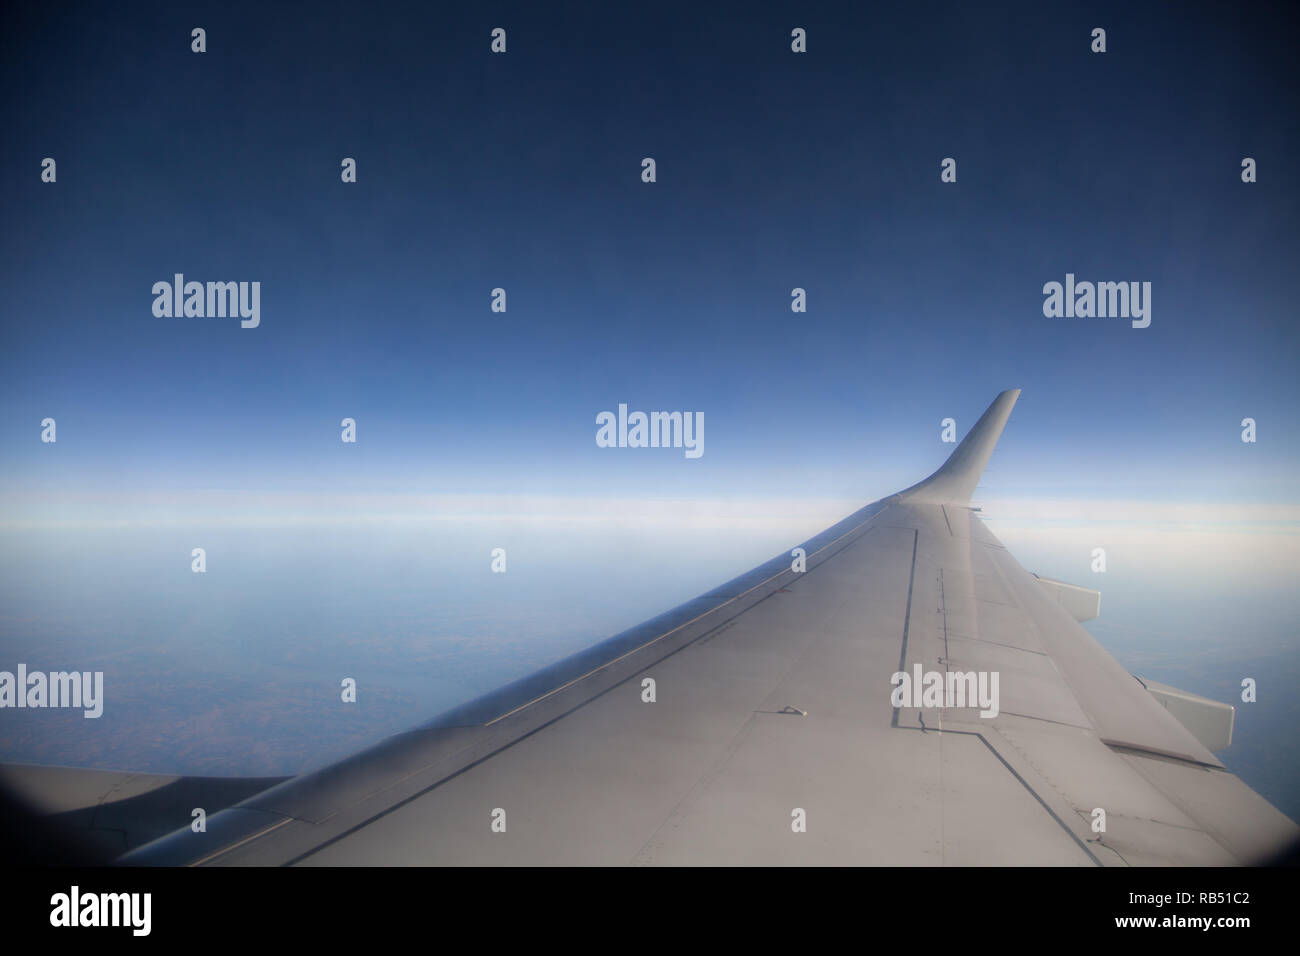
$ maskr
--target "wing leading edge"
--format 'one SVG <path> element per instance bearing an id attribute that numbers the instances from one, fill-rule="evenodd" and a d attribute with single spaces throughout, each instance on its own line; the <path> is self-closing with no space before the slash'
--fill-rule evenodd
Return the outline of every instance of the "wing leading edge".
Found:
<path id="1" fill-rule="evenodd" d="M 967 505 L 1019 393 L 1000 394 L 941 468 L 922 483 L 869 505 L 803 544 L 807 569 L 796 572 L 785 554 L 670 612 L 338 763 L 277 785 L 210 817 L 206 834 L 182 828 L 122 857 L 133 864 L 545 864 L 549 863 L 1046 864 L 1240 863 L 1254 861 L 1297 838 L 1296 825 L 1242 783 L 1083 630 L 1070 612 L 1011 556 Z M 891 677 L 918 672 L 998 674 L 998 715 L 985 718 L 973 707 L 893 706 Z M 1106 831 L 1094 832 L 1097 809 L 1105 810 Z"/>

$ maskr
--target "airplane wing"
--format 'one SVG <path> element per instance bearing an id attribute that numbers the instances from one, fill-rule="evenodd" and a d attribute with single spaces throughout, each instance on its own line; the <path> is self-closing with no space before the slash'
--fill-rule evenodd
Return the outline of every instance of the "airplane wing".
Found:
<path id="1" fill-rule="evenodd" d="M 0 789 L 15 806 L 2 808 L 19 820 L 36 817 L 37 831 L 21 841 L 26 852 L 19 854 L 44 863 L 54 862 L 46 844 L 52 839 L 61 844 L 57 862 L 108 862 L 130 850 L 169 833 L 198 806 L 211 814 L 284 781 L 287 777 L 206 777 L 165 775 L 52 766 L 0 764 Z"/>
<path id="2" fill-rule="evenodd" d="M 940 470 L 921 483 L 852 514 L 794 552 L 779 557 L 705 595 L 531 676 L 333 765 L 276 785 L 208 817 L 206 833 L 191 832 L 188 811 L 176 831 L 128 853 L 122 862 L 147 865 L 684 864 L 1047 864 L 1051 865 L 1234 864 L 1258 861 L 1297 839 L 1297 826 L 1224 768 L 1205 743 L 1223 739 L 1222 706 L 1164 687 L 1164 698 L 1125 671 L 1077 622 L 1095 611 L 1095 592 L 1031 575 L 972 512 L 969 501 L 1019 393 L 1000 394 Z"/>

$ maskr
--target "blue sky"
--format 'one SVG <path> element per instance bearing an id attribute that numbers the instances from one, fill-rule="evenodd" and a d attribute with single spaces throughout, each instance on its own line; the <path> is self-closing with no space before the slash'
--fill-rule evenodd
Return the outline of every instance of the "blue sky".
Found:
<path id="1" fill-rule="evenodd" d="M 133 525 L 229 529 L 251 515 L 427 512 L 448 505 L 408 496 L 498 496 L 514 514 L 538 498 L 804 501 L 801 518 L 746 538 L 727 552 L 668 576 L 672 544 L 644 539 L 641 569 L 564 641 L 582 644 L 709 587 L 818 529 L 807 501 L 863 503 L 911 484 L 941 463 L 940 419 L 954 417 L 962 435 L 1002 388 L 1024 390 L 980 493 L 1008 503 L 1000 517 L 1038 499 L 1067 502 L 1023 531 L 1106 520 L 1079 502 L 1110 502 L 1138 534 L 1142 507 L 1183 504 L 1236 525 L 1265 505 L 1266 534 L 1233 546 L 1278 570 L 1294 550 L 1297 461 L 1297 92 L 1285 8 L 1203 6 L 1018 4 L 996 14 L 971 5 L 639 7 L 498 5 L 472 10 L 323 3 L 284 15 L 257 3 L 204 5 L 19 5 L 0 41 L 0 93 L 8 147 L 0 156 L 3 294 L 0 346 L 0 528 Z M 597 449 L 595 416 L 626 401 L 632 409 L 700 411 L 706 420 L 706 451 Z M 236 319 L 155 318 L 151 285 L 178 272 L 198 281 L 261 281 L 261 326 L 243 330 Z M 1152 282 L 1152 322 L 1044 318 L 1042 286 L 1070 272 L 1085 280 Z M 447 695 L 488 688 L 561 643 L 477 670 Z M 110 589 L 88 587 L 78 629 L 112 619 Z M 13 588 L 6 642 L 17 649 L 35 604 Z M 52 536 L 5 538 L 11 568 L 27 548 L 77 549 Z M 124 562 L 146 576 L 161 544 L 133 539 Z M 1043 572 L 1069 576 L 1078 550 L 1037 552 Z M 1296 646 L 1286 610 L 1270 615 L 1266 640 Z M 790 53 L 791 27 L 807 29 L 809 53 Z M 507 28 L 508 53 L 489 53 L 489 31 Z M 357 419 L 359 442 L 339 442 L 341 418 Z M 1157 572 L 1175 586 L 1186 569 L 1170 558 Z M 1108 53 L 1089 52 L 1094 26 L 1107 28 Z M 341 158 L 357 159 L 358 182 L 340 183 Z M 44 417 L 57 419 L 58 444 L 39 442 Z M 192 27 L 207 29 L 207 53 L 190 53 Z M 791 288 L 807 289 L 808 312 L 791 313 Z M 940 183 L 942 158 L 957 159 L 957 183 Z M 56 184 L 39 181 L 44 156 L 58 160 Z M 492 288 L 507 289 L 508 312 L 489 311 Z M 1239 441 L 1245 416 L 1258 421 L 1258 443 Z M 1258 183 L 1240 182 L 1245 156 L 1257 159 Z M 657 159 L 657 183 L 640 182 L 645 156 Z M 1180 546 L 1162 539 L 1145 554 L 1177 555 Z M 1275 603 L 1290 585 L 1279 576 L 1266 582 Z M 564 606 L 543 610 L 558 636 Z M 245 624 L 262 604 L 248 591 Z M 32 578 L 57 581 L 57 561 Z M 609 539 L 585 557 L 598 568 Z M 176 623 L 144 622 L 155 637 Z M 112 544 L 89 549 L 111 563 Z"/>
<path id="2" fill-rule="evenodd" d="M 430 14 L 417 4 L 383 17 L 344 5 L 305 17 L 269 17 L 256 5 L 177 13 L 164 6 L 27 18 L 32 31 L 9 31 L 4 94 L 12 147 L 0 158 L 7 318 L 0 375 L 9 476 L 89 487 L 103 479 L 197 486 L 475 491 L 733 490 L 738 482 L 780 494 L 793 482 L 828 494 L 858 493 L 872 474 L 904 478 L 880 458 L 904 455 L 911 470 L 931 461 L 943 416 L 965 428 L 1001 388 L 1024 387 L 1016 436 L 1046 482 L 1091 470 L 1147 495 L 1207 468 L 1186 492 L 1289 499 L 1297 449 L 1294 302 L 1297 147 L 1287 41 L 1263 13 L 1240 22 L 1200 13 L 1046 11 L 1026 3 L 1014 16 L 946 8 L 813 15 L 748 6 L 708 19 L 663 7 L 628 18 L 576 8 Z M 704 459 L 595 449 L 594 415 L 623 401 L 633 408 L 703 410 L 709 427 Z M 195 280 L 260 280 L 263 324 L 247 331 L 227 320 L 154 318 L 150 286 L 178 271 Z M 1081 278 L 1153 282 L 1152 327 L 1136 331 L 1121 319 L 1044 319 L 1042 283 Z M 31 434 L 46 414 L 61 427 L 57 472 Z M 1259 422 L 1260 443 L 1243 450 L 1238 422 L 1248 414 Z M 789 52 L 789 25 L 808 28 L 810 53 Z M 507 54 L 487 53 L 488 31 L 509 26 Z M 342 447 L 337 422 L 357 418 L 360 443 Z M 1089 29 L 1108 25 L 1108 53 L 1089 52 Z M 189 52 L 190 25 L 207 27 L 208 53 Z M 939 183 L 939 160 L 958 159 L 958 183 Z M 58 183 L 39 182 L 40 158 L 58 159 Z M 358 183 L 339 182 L 341 157 L 358 159 Z M 1259 183 L 1240 182 L 1241 157 L 1260 162 Z M 809 312 L 790 313 L 790 289 L 808 289 Z M 491 288 L 507 289 L 508 313 L 489 312 Z M 657 158 L 658 182 L 639 181 L 642 157 Z"/>

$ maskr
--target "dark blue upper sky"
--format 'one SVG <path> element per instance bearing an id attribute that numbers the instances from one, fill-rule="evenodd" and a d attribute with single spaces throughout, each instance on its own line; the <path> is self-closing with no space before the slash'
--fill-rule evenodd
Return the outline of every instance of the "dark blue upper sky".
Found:
<path id="1" fill-rule="evenodd" d="M 1 92 L 7 147 L 0 154 L 3 273 L 0 434 L 6 487 L 182 487 L 599 493 L 889 493 L 939 462 L 939 419 L 953 415 L 962 434 L 1001 388 L 1026 390 L 990 481 L 1003 487 L 1234 500 L 1294 500 L 1296 456 L 1297 85 L 1286 7 L 1019 4 L 995 13 L 972 4 L 812 5 L 410 5 L 221 3 L 178 10 L 173 4 L 15 6 L 5 17 Z M 618 406 L 704 412 L 706 455 L 596 448 L 595 414 Z M 151 286 L 179 271 L 189 279 L 261 281 L 261 327 L 245 331 L 232 319 L 155 318 Z M 1042 286 L 1070 272 L 1082 279 L 1152 282 L 1152 322 L 1044 318 Z M 58 450 L 38 442 L 43 417 L 59 421 Z M 357 446 L 338 441 L 343 416 L 359 422 Z M 1239 442 L 1244 416 L 1258 419 L 1259 445 Z M 509 312 L 489 312 L 490 289 L 507 289 Z M 358 183 L 340 183 L 342 157 L 357 158 Z M 207 29 L 207 53 L 189 52 L 192 27 Z M 507 29 L 508 53 L 492 55 L 489 32 Z M 957 159 L 958 183 L 940 183 L 942 158 Z M 1108 53 L 1089 52 L 1094 26 L 1107 29 Z M 808 313 L 790 312 L 794 286 L 808 289 Z M 794 26 L 808 30 L 808 53 L 789 51 Z M 1258 183 L 1240 182 L 1244 156 L 1259 161 Z M 57 159 L 58 183 L 39 181 L 43 157 Z M 640 182 L 644 156 L 657 160 L 657 183 Z"/>

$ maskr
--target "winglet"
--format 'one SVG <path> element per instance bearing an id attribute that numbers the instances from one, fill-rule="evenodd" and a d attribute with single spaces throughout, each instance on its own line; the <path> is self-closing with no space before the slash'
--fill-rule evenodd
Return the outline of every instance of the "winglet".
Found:
<path id="1" fill-rule="evenodd" d="M 953 452 L 943 466 L 928 478 L 900 493 L 905 499 L 927 503 L 941 503 L 968 504 L 1014 405 L 1020 394 L 1020 388 L 1001 392 Z"/>

